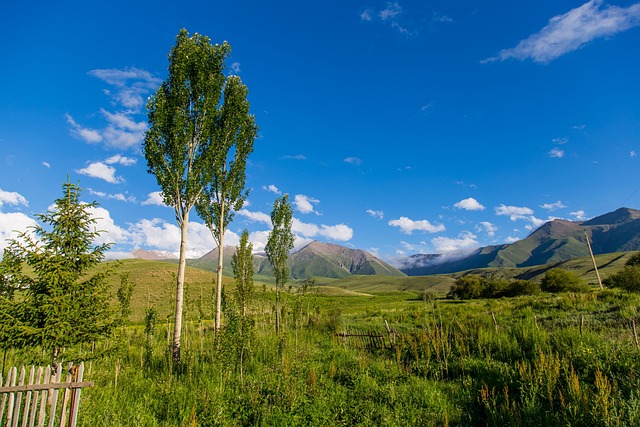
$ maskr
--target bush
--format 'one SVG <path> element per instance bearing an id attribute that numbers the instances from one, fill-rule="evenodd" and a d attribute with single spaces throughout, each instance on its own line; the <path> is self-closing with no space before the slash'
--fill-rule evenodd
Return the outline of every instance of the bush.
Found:
<path id="1" fill-rule="evenodd" d="M 628 259 L 625 264 L 627 266 L 640 266 L 640 252 L 637 252 Z"/>
<path id="2" fill-rule="evenodd" d="M 484 292 L 487 285 L 486 279 L 478 275 L 471 274 L 458 278 L 455 282 L 447 296 L 462 299 L 474 299 L 483 297 Z"/>
<path id="3" fill-rule="evenodd" d="M 609 277 L 606 282 L 608 286 L 621 288 L 630 292 L 640 292 L 640 265 L 634 265 L 630 266 L 627 266 L 617 273 Z"/>
<path id="4" fill-rule="evenodd" d="M 542 291 L 555 293 L 558 292 L 584 292 L 588 290 L 587 286 L 583 283 L 579 277 L 570 271 L 557 268 L 555 268 L 546 272 L 541 282 L 541 287 Z"/>

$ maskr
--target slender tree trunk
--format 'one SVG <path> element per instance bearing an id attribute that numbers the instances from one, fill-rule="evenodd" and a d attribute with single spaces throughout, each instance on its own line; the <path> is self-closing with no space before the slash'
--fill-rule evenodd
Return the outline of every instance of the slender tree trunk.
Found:
<path id="1" fill-rule="evenodd" d="M 187 211 L 184 215 L 181 226 L 181 233 L 180 254 L 176 288 L 176 302 L 173 347 L 173 358 L 174 364 L 179 365 L 180 363 L 180 350 L 182 323 L 182 317 L 184 293 L 184 281 L 186 265 L 187 232 L 188 228 L 188 222 L 189 212 Z"/>
<path id="2" fill-rule="evenodd" d="M 219 236 L 217 276 L 216 283 L 216 307 L 215 330 L 217 334 L 221 326 L 221 306 L 222 288 L 223 266 L 224 240 L 224 218 L 225 206 L 223 200 L 221 207 L 221 214 L 219 220 Z"/>
<path id="3" fill-rule="evenodd" d="M 275 317 L 276 322 L 275 326 L 276 334 L 277 336 L 279 333 L 280 321 L 279 300 L 279 286 L 277 282 L 276 283 L 276 302 L 275 306 L 276 310 Z"/>

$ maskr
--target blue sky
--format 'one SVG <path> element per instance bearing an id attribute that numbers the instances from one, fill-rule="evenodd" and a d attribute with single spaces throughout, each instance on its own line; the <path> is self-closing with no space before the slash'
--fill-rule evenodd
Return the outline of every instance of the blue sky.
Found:
<path id="1" fill-rule="evenodd" d="M 137 248 L 177 252 L 179 237 L 172 210 L 158 203 L 156 178 L 148 174 L 140 143 L 147 128 L 145 100 L 167 75 L 167 56 L 181 28 L 209 36 L 214 43 L 227 40 L 233 48 L 226 73 L 239 75 L 250 90 L 249 98 L 260 132 L 247 172 L 250 200 L 231 225 L 226 243 L 236 244 L 238 234 L 246 227 L 257 250 L 263 247 L 269 229 L 268 218 L 275 197 L 288 192 L 294 205 L 297 247 L 316 239 L 368 250 L 389 261 L 413 253 L 448 253 L 521 239 L 550 218 L 585 219 L 623 207 L 640 208 L 638 176 L 640 142 L 640 2 L 568 1 L 541 2 L 399 1 L 248 2 L 243 0 L 218 2 L 9 2 L 0 16 L 1 55 L 0 64 L 0 248 L 13 231 L 33 224 L 33 214 L 44 212 L 61 193 L 61 184 L 68 179 L 84 188 L 83 199 L 101 203 L 96 212 L 104 241 L 115 242 L 109 257 L 127 257 Z M 213 239 L 194 212 L 190 229 L 189 256 L 200 256 L 213 248 Z"/>

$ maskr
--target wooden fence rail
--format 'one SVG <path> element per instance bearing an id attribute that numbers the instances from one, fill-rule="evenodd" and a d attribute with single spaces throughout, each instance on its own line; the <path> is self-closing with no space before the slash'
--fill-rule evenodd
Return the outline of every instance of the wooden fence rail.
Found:
<path id="1" fill-rule="evenodd" d="M 0 377 L 0 426 L 13 427 L 32 427 L 36 425 L 40 427 L 49 426 L 76 427 L 81 391 L 83 387 L 92 387 L 93 383 L 83 381 L 84 363 L 75 366 L 70 363 L 66 372 L 65 382 L 61 382 L 63 374 L 62 366 L 58 365 L 57 369 L 38 367 L 33 366 L 29 368 L 11 368 L 5 378 Z M 59 410 L 58 400 L 62 397 L 62 405 Z M 59 393 L 60 389 L 64 389 L 64 393 Z"/>

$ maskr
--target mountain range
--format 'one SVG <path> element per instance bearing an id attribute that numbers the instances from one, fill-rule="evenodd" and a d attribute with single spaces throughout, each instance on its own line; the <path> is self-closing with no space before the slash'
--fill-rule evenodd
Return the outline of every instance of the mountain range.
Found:
<path id="1" fill-rule="evenodd" d="M 628 208 L 619 209 L 586 221 L 572 221 L 557 219 L 547 222 L 524 239 L 513 243 L 482 247 L 466 253 L 450 254 L 420 254 L 412 255 L 400 261 L 400 266 L 396 268 L 368 252 L 335 244 L 315 241 L 291 254 L 289 259 L 290 277 L 298 280 L 314 277 L 343 278 L 355 275 L 416 276 L 453 273 L 466 270 L 491 267 L 520 268 L 559 262 L 589 255 L 587 235 L 595 254 L 640 250 L 640 211 Z M 218 249 L 214 249 L 198 259 L 188 260 L 189 265 L 210 270 L 216 270 Z M 254 272 L 263 276 L 273 276 L 272 268 L 264 253 L 255 253 L 254 258 Z M 223 272 L 227 276 L 232 276 L 231 260 L 236 248 L 225 246 Z M 138 250 L 135 254 L 137 258 L 160 259 L 166 254 Z"/>
<path id="2" fill-rule="evenodd" d="M 594 254 L 640 250 L 640 211 L 628 208 L 622 208 L 586 221 L 572 221 L 557 219 L 546 223 L 532 233 L 526 238 L 510 244 L 481 247 L 469 253 L 452 255 L 428 254 L 413 255 L 405 259 L 399 269 L 409 276 L 422 275 L 445 274 L 477 268 L 496 267 L 510 268 L 515 267 L 527 267 L 563 261 L 589 255 L 587 240 L 588 236 Z"/>

